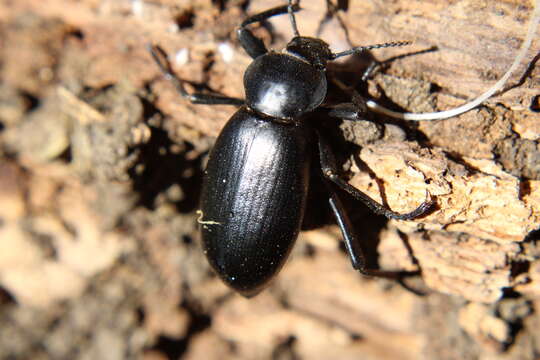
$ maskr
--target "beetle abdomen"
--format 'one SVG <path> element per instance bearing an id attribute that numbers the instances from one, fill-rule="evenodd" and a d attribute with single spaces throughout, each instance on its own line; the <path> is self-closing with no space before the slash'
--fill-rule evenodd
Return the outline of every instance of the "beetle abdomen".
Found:
<path id="1" fill-rule="evenodd" d="M 252 296 L 258 293 L 282 267 L 297 237 L 302 221 L 309 178 L 309 162 L 311 153 L 308 148 L 309 130 L 306 125 L 288 124 L 267 121 L 242 107 L 229 121 L 218 138 L 210 156 L 203 185 L 201 206 L 202 214 L 202 236 L 205 253 L 212 267 L 228 285 L 246 296 Z"/>

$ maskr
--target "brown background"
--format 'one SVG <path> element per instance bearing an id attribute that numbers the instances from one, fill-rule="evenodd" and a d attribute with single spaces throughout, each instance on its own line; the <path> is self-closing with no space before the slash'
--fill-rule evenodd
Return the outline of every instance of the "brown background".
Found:
<path id="1" fill-rule="evenodd" d="M 188 105 L 160 75 L 144 47 L 152 41 L 166 49 L 179 76 L 198 88 L 243 98 L 242 73 L 251 60 L 238 45 L 233 29 L 248 15 L 283 3 L 279 1 L 0 0 L 0 359 L 270 359 L 533 359 L 539 356 L 540 254 L 537 244 L 540 219 L 540 80 L 537 66 L 538 39 L 509 85 L 510 89 L 480 108 L 446 121 L 410 123 L 369 115 L 370 122 L 321 121 L 352 184 L 401 213 L 413 209 L 430 193 L 437 201 L 437 209 L 428 216 L 409 222 L 389 221 L 369 213 L 362 204 L 347 200 L 347 207 L 365 246 L 370 266 L 403 274 L 394 279 L 366 278 L 353 271 L 340 244 L 340 234 L 327 212 L 324 195 L 314 188 L 305 227 L 289 261 L 270 288 L 250 301 L 231 293 L 210 271 L 200 248 L 195 215 L 204 161 L 216 135 L 235 109 L 225 106 Z M 419 112 L 451 108 L 489 88 L 510 66 L 525 33 L 532 6 L 529 1 L 476 1 L 365 0 L 339 2 L 320 35 L 337 51 L 356 45 L 413 39 L 413 46 L 375 51 L 372 56 L 381 61 L 405 54 L 386 65 L 365 85 L 359 77 L 373 57 L 354 56 L 331 67 L 329 73 L 393 109 Z M 305 1 L 297 21 L 302 35 L 314 35 L 329 6 L 323 1 Z M 282 49 L 291 33 L 286 15 L 253 30 L 273 49 Z M 331 88 L 329 101 L 347 101 L 348 94 Z"/>

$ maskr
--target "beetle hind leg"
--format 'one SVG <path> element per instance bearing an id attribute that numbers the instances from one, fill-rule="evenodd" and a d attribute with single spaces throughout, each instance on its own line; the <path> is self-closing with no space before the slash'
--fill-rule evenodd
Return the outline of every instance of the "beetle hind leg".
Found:
<path id="1" fill-rule="evenodd" d="M 368 268 L 367 261 L 360 243 L 345 209 L 336 191 L 332 188 L 330 183 L 327 183 L 327 188 L 329 192 L 329 204 L 342 234 L 345 247 L 351 261 L 352 267 L 364 275 L 398 280 L 401 285 L 407 289 L 419 295 L 423 295 L 422 291 L 413 288 L 404 282 L 404 277 L 417 274 L 419 271 L 409 272 L 386 270 Z"/>
<path id="2" fill-rule="evenodd" d="M 358 238 L 355 233 L 353 226 L 337 193 L 335 186 L 349 193 L 356 199 L 361 201 L 374 212 L 378 214 L 384 215 L 388 218 L 403 220 L 409 220 L 423 215 L 431 211 L 435 203 L 431 200 L 423 202 L 419 207 L 411 212 L 402 214 L 395 212 L 380 204 L 349 184 L 338 176 L 334 157 L 329 146 L 321 135 L 318 133 L 319 143 L 319 151 L 320 161 L 324 179 L 329 195 L 329 204 L 341 232 L 346 249 L 351 261 L 353 268 L 365 275 L 391 278 L 400 276 L 400 272 L 389 271 L 373 269 L 368 269 L 366 265 L 366 260 Z"/>
<path id="3" fill-rule="evenodd" d="M 323 137 L 319 135 L 319 147 L 320 161 L 323 174 L 326 180 L 334 184 L 351 195 L 356 199 L 361 201 L 375 213 L 386 216 L 387 218 L 401 220 L 410 220 L 421 216 L 431 212 L 436 202 L 430 197 L 414 210 L 407 213 L 399 213 L 392 210 L 374 200 L 370 197 L 352 186 L 346 181 L 338 176 L 337 168 L 334 156 L 329 146 L 326 142 Z"/>
<path id="4" fill-rule="evenodd" d="M 329 183 L 327 187 L 330 194 L 329 199 L 329 204 L 339 227 L 341 231 L 346 250 L 349 255 L 353 268 L 365 274 L 369 273 L 366 269 L 366 264 L 365 257 L 361 248 L 360 243 L 355 235 L 351 222 L 335 190 L 331 188 Z"/>

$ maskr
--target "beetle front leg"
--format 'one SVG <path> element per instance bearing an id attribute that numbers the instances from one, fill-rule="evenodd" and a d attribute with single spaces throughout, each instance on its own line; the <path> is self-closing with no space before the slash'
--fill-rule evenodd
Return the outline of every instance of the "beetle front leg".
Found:
<path id="1" fill-rule="evenodd" d="M 289 5 L 281 6 L 270 9 L 258 14 L 256 14 L 244 20 L 237 31 L 238 39 L 241 45 L 248 54 L 254 59 L 267 53 L 268 51 L 262 40 L 256 37 L 247 27 L 249 25 L 258 22 L 264 21 L 273 16 L 285 14 L 289 12 L 294 12 L 299 10 L 298 4 L 293 4 L 289 0 Z"/>
<path id="2" fill-rule="evenodd" d="M 322 136 L 319 133 L 318 138 L 321 168 L 325 178 L 351 195 L 356 199 L 361 201 L 375 213 L 386 216 L 387 218 L 401 220 L 410 220 L 426 214 L 432 209 L 435 202 L 431 199 L 422 203 L 418 208 L 408 213 L 403 214 L 395 212 L 374 200 L 370 197 L 352 186 L 346 181 L 339 177 L 336 164 L 335 158 L 329 146 Z"/>
<path id="3" fill-rule="evenodd" d="M 255 36 L 248 28 L 240 27 L 237 32 L 238 39 L 241 45 L 248 54 L 254 59 L 258 57 L 267 53 L 268 51 L 263 41 Z"/>
<path id="4" fill-rule="evenodd" d="M 184 81 L 180 79 L 173 73 L 171 65 L 167 58 L 167 54 L 160 47 L 152 45 L 148 45 L 148 50 L 161 71 L 168 80 L 172 82 L 179 94 L 194 104 L 200 104 L 215 105 L 219 104 L 224 105 L 230 105 L 241 106 L 245 103 L 243 99 L 234 98 L 230 97 L 213 94 L 195 93 L 191 94 L 186 91 L 184 87 Z"/>

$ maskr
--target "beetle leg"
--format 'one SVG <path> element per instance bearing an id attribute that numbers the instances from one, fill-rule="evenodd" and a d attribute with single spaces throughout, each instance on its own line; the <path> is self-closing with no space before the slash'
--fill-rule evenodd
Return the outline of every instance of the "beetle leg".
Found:
<path id="1" fill-rule="evenodd" d="M 241 27 L 237 31 L 238 39 L 241 45 L 248 54 L 254 59 L 268 52 L 268 51 L 262 40 L 256 37 L 249 29 Z"/>
<path id="2" fill-rule="evenodd" d="M 348 103 L 343 103 L 331 106 L 321 107 L 319 108 L 326 112 L 328 116 L 337 118 L 349 120 L 365 120 L 364 116 L 367 112 L 367 107 L 366 100 L 363 96 L 359 94 L 357 90 L 353 88 L 346 85 L 338 79 L 334 77 L 330 77 L 331 81 L 342 90 L 350 94 L 352 98 L 352 102 Z"/>
<path id="3" fill-rule="evenodd" d="M 351 261 L 352 267 L 364 275 L 369 276 L 373 276 L 389 278 L 399 277 L 399 272 L 380 270 L 367 268 L 366 260 L 364 253 L 357 235 L 338 194 L 332 186 L 329 181 L 325 180 L 326 187 L 329 193 L 329 204 L 342 234 L 345 247 Z"/>
<path id="4" fill-rule="evenodd" d="M 192 94 L 188 93 L 184 87 L 184 81 L 178 78 L 173 72 L 170 63 L 167 58 L 167 54 L 160 47 L 152 45 L 148 45 L 148 49 L 154 60 L 166 78 L 173 84 L 180 95 L 194 104 L 199 104 L 216 105 L 216 104 L 241 106 L 245 103 L 243 99 L 234 98 L 230 97 L 213 94 L 195 93 Z"/>
<path id="5" fill-rule="evenodd" d="M 262 40 L 256 37 L 247 27 L 249 25 L 258 22 L 264 21 L 271 17 L 288 13 L 290 8 L 292 12 L 300 10 L 298 4 L 292 4 L 290 1 L 290 4 L 273 8 L 258 14 L 251 16 L 244 20 L 237 31 L 238 39 L 241 45 L 248 54 L 253 58 L 263 55 L 268 52 L 268 51 Z"/>
<path id="6" fill-rule="evenodd" d="M 329 22 L 331 20 L 334 18 L 337 20 L 341 28 L 344 33 L 347 43 L 351 44 L 349 32 L 346 25 L 343 20 L 339 15 L 339 10 L 342 10 L 346 12 L 348 8 L 348 4 L 344 2 L 343 3 L 339 1 L 336 5 L 330 0 L 326 0 L 326 12 L 323 18 L 319 23 L 318 27 L 315 34 L 317 38 L 320 38 L 324 28 Z"/>
<path id="7" fill-rule="evenodd" d="M 403 282 L 401 278 L 404 275 L 399 271 L 388 271 L 384 270 L 367 268 L 366 259 L 362 248 L 353 226 L 341 201 L 338 195 L 329 182 L 325 181 L 330 196 L 329 199 L 329 204 L 342 234 L 343 240 L 353 268 L 364 275 L 388 278 L 397 278 L 403 286 L 412 292 L 419 293 L 416 289 L 412 289 Z"/>
<path id="8" fill-rule="evenodd" d="M 361 201 L 374 212 L 385 216 L 388 218 L 400 220 L 410 220 L 428 213 L 432 208 L 435 203 L 431 198 L 423 203 L 413 211 L 403 214 L 395 212 L 374 200 L 370 197 L 352 186 L 346 181 L 338 176 L 338 173 L 335 158 L 329 146 L 319 133 L 319 149 L 321 166 L 324 177 L 351 195 L 356 199 Z"/>
<path id="9" fill-rule="evenodd" d="M 363 273 L 367 274 L 368 272 L 365 268 L 365 258 L 354 231 L 350 220 L 335 190 L 334 190 L 329 183 L 327 187 L 330 194 L 329 203 L 338 225 L 341 231 L 346 250 L 349 255 L 353 268 Z"/>
<path id="10" fill-rule="evenodd" d="M 361 81 L 364 82 L 368 81 L 376 72 L 380 70 L 383 64 L 383 62 L 373 59 L 372 59 L 370 63 L 366 69 L 364 71 L 361 77 Z"/>
<path id="11" fill-rule="evenodd" d="M 366 112 L 367 107 L 365 106 L 365 102 L 357 104 L 355 103 L 343 103 L 328 107 L 321 107 L 320 109 L 325 112 L 329 116 L 341 119 L 352 120 L 364 120 L 363 116 Z"/>

